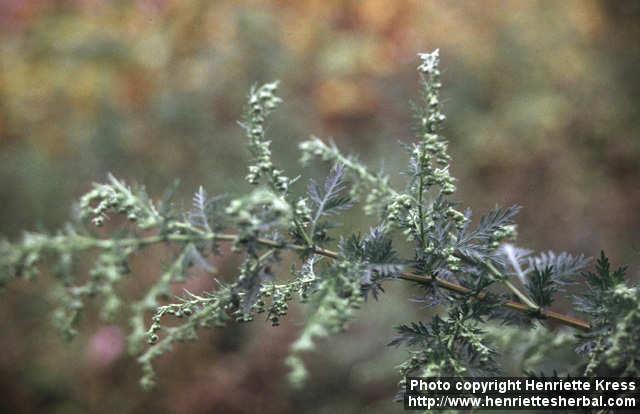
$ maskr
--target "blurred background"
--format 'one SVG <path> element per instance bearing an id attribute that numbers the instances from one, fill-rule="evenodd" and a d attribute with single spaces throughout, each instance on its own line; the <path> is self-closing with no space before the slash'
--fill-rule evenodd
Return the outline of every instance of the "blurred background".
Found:
<path id="1" fill-rule="evenodd" d="M 334 140 L 346 152 L 358 153 L 373 168 L 384 167 L 399 185 L 406 159 L 397 142 L 411 140 L 409 100 L 417 96 L 416 53 L 440 49 L 453 172 L 459 179 L 458 199 L 480 214 L 497 205 L 521 204 L 520 243 L 538 250 L 552 249 L 596 255 L 603 248 L 615 263 L 628 263 L 635 279 L 640 273 L 640 1 L 414 1 L 358 0 L 350 1 L 58 0 L 0 0 L 0 234 L 15 240 L 26 229 L 55 230 L 66 222 L 73 201 L 108 173 L 146 185 L 149 194 L 160 196 L 176 177 L 182 179 L 178 199 L 188 207 L 192 193 L 201 183 L 211 194 L 246 191 L 244 137 L 236 122 L 251 84 L 279 79 L 285 104 L 274 114 L 270 131 L 277 160 L 292 177 L 299 173 L 297 143 L 313 134 Z M 183 346 L 159 361 L 159 389 L 145 394 L 138 386 L 139 368 L 124 350 L 125 328 L 102 324 L 92 314 L 82 323 L 82 334 L 68 345 L 50 327 L 49 281 L 45 276 L 35 284 L 17 283 L 0 297 L 0 411 L 32 413 L 133 413 L 142 412 L 197 413 L 301 412 L 319 413 L 400 412 L 402 407 L 392 402 L 397 379 L 394 368 L 404 354 L 386 348 L 394 324 L 424 316 L 424 309 L 406 300 L 410 287 L 393 285 L 379 303 L 368 304 L 348 333 L 325 341 L 308 360 L 312 381 L 298 393 L 288 387 L 282 362 L 303 318 L 297 311 L 278 329 L 260 323 L 203 334 L 198 342 Z M 153 279 L 161 269 L 163 252 L 152 252 L 133 263 L 138 285 Z M 512 375 L 539 362 L 510 348 Z M 354 215 L 344 222 L 349 229 L 366 229 L 367 221 Z M 326 170 L 318 164 L 303 174 L 303 181 Z M 232 271 L 234 260 L 221 259 L 217 266 Z"/>

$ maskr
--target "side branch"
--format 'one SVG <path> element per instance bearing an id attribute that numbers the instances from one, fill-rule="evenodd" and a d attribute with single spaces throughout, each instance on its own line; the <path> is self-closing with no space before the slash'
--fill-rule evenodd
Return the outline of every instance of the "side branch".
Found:
<path id="1" fill-rule="evenodd" d="M 534 313 L 538 318 L 552 320 L 561 324 L 584 331 L 591 331 L 591 325 L 586 321 L 556 312 L 532 307 L 524 303 L 516 301 L 507 301 L 502 303 L 503 307 L 522 313 Z M 184 234 L 172 234 L 164 236 L 160 235 L 137 239 L 104 240 L 84 239 L 85 246 L 103 248 L 117 244 L 122 246 L 135 244 L 141 246 L 158 243 L 163 241 L 182 242 L 193 240 L 193 236 Z M 471 289 L 455 283 L 450 282 L 441 278 L 422 275 L 411 272 L 404 272 L 400 274 L 401 279 L 422 284 L 435 284 L 444 289 L 461 294 L 473 293 Z M 277 249 L 286 249 L 296 251 L 311 251 L 316 254 L 336 260 L 340 255 L 334 251 L 317 247 L 310 248 L 303 245 L 284 243 L 264 238 L 256 238 L 255 242 L 265 246 Z M 203 231 L 190 227 L 189 230 L 195 231 L 201 240 L 212 240 L 226 242 L 239 242 L 239 237 L 234 234 L 221 234 Z M 486 293 L 480 292 L 475 298 L 482 300 L 486 298 Z"/>
<path id="2" fill-rule="evenodd" d="M 552 320 L 567 326 L 584 331 L 590 331 L 591 327 L 588 322 L 566 315 L 556 312 L 539 308 L 533 309 L 528 305 L 515 301 L 507 301 L 501 304 L 507 308 L 524 313 L 534 312 L 539 318 Z M 401 279 L 418 283 L 425 284 L 436 283 L 438 286 L 447 290 L 462 294 L 467 294 L 472 293 L 472 290 L 459 284 L 453 283 L 437 277 L 432 277 L 421 275 L 411 272 L 403 272 L 400 277 Z M 314 253 L 335 259 L 338 258 L 338 253 L 325 249 L 315 248 Z M 486 299 L 486 294 L 481 292 L 476 297 L 481 300 Z M 301 248 L 297 250 L 303 250 L 305 246 L 295 246 Z"/>

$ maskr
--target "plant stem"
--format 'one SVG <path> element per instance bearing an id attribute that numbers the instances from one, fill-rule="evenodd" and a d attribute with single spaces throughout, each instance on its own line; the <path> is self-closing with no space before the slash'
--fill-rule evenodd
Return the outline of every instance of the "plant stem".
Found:
<path id="1" fill-rule="evenodd" d="M 508 280 L 504 278 L 502 274 L 489 262 L 484 262 L 485 266 L 489 269 L 491 273 L 503 282 L 522 302 L 528 306 L 534 311 L 539 311 L 540 307 L 532 300 L 519 289 Z"/>
<path id="2" fill-rule="evenodd" d="M 588 322 L 553 311 L 541 309 L 514 286 L 508 282 L 507 286 L 513 286 L 512 290 L 523 302 L 511 301 L 502 302 L 502 306 L 515 311 L 525 313 L 536 312 L 537 317 L 551 320 L 570 327 L 584 331 L 590 331 L 591 327 Z M 76 245 L 83 249 L 90 248 L 111 248 L 118 245 L 123 246 L 129 246 L 133 245 L 142 246 L 158 243 L 165 241 L 174 242 L 186 242 L 194 240 L 194 234 L 170 234 L 168 235 L 158 235 L 140 238 L 135 238 L 108 240 L 90 238 L 82 236 L 76 236 Z M 435 284 L 444 289 L 461 294 L 468 294 L 473 293 L 472 289 L 463 286 L 440 278 L 417 274 L 412 272 L 402 272 L 398 278 L 422 284 Z M 339 254 L 334 251 L 317 247 L 312 247 L 303 245 L 283 243 L 265 238 L 257 238 L 254 242 L 275 249 L 286 249 L 296 251 L 310 251 L 316 254 L 335 259 L 339 258 Z M 239 236 L 234 234 L 213 233 L 190 227 L 190 228 L 200 240 L 213 240 L 225 242 L 235 242 L 239 241 Z M 481 300 L 487 299 L 486 293 L 481 292 L 474 297 Z M 270 250 L 269 255 L 274 252 Z"/>
<path id="3" fill-rule="evenodd" d="M 418 213 L 420 240 L 421 247 L 424 249 L 425 245 L 424 236 L 424 228 L 423 203 L 423 197 L 424 187 L 423 176 L 421 173 L 419 178 L 418 197 Z M 421 153 L 420 164 L 420 171 L 423 167 L 423 158 Z"/>

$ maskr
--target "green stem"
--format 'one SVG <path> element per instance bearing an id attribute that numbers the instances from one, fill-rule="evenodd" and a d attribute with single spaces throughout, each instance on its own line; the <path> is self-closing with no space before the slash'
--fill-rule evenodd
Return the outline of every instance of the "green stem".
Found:
<path id="1" fill-rule="evenodd" d="M 420 174 L 419 180 L 418 197 L 418 217 L 419 223 L 420 243 L 423 249 L 425 245 L 424 240 L 424 225 L 423 208 L 422 203 L 423 205 L 423 193 L 424 189 L 423 174 Z M 422 154 L 421 156 L 420 166 L 421 171 L 423 167 Z"/>
<path id="2" fill-rule="evenodd" d="M 309 248 L 313 248 L 314 244 L 313 240 L 312 239 L 313 234 L 315 234 L 315 223 L 312 230 L 312 234 L 311 238 L 304 228 L 304 226 L 300 223 L 298 219 L 296 218 L 294 222 L 298 230 L 302 236 L 306 244 Z"/>
<path id="3" fill-rule="evenodd" d="M 519 289 L 515 286 L 508 280 L 489 262 L 484 262 L 485 266 L 489 269 L 494 276 L 500 280 L 525 304 L 534 311 L 539 311 L 540 307 L 532 300 Z"/>
<path id="4" fill-rule="evenodd" d="M 194 232 L 190 234 L 171 234 L 163 236 L 158 235 L 141 238 L 110 240 L 95 239 L 82 236 L 76 236 L 75 242 L 81 242 L 75 246 L 82 248 L 80 250 L 92 248 L 112 248 L 117 244 L 128 246 L 134 245 L 143 246 L 166 241 L 177 242 L 189 242 L 195 239 L 204 240 L 213 240 L 225 242 L 238 242 L 239 235 L 208 232 L 193 228 Z M 505 307 L 518 312 L 529 313 L 534 310 L 539 318 L 547 319 L 584 331 L 590 331 L 591 327 L 588 322 L 549 310 L 542 309 L 506 280 L 506 286 L 511 289 L 522 302 L 508 301 L 501 304 Z M 455 283 L 436 277 L 421 275 L 411 272 L 404 272 L 398 277 L 403 280 L 424 284 L 435 284 L 441 288 L 463 295 L 473 293 L 471 289 Z M 257 238 L 254 242 L 274 249 L 267 254 L 271 255 L 276 249 L 285 249 L 295 251 L 308 251 L 310 246 L 294 244 L 287 244 L 264 238 Z M 317 247 L 311 247 L 313 253 L 334 259 L 339 258 L 339 254 L 334 251 Z M 497 276 L 502 277 L 499 271 L 489 263 L 488 268 Z M 486 294 L 482 292 L 474 297 L 479 300 L 486 299 Z"/>

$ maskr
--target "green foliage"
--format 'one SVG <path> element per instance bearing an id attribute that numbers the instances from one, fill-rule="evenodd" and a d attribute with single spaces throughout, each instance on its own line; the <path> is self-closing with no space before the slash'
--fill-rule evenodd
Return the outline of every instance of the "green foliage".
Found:
<path id="1" fill-rule="evenodd" d="M 300 386 L 307 375 L 300 353 L 313 349 L 318 339 L 344 331 L 368 296 L 378 299 L 387 280 L 406 280 L 417 284 L 426 306 L 443 305 L 440 312 L 428 320 L 401 324 L 391 345 L 408 347 L 409 357 L 399 366 L 400 374 L 451 376 L 502 372 L 496 361 L 496 339 L 487 331 L 498 324 L 521 324 L 524 330 L 551 320 L 583 330 L 581 351 L 586 355 L 586 374 L 606 369 L 623 374 L 637 374 L 638 353 L 628 351 L 640 340 L 640 298 L 637 287 L 629 287 L 624 280 L 624 268 L 612 272 L 604 254 L 597 262 L 596 271 L 583 273 L 584 284 L 579 284 L 577 275 L 589 264 L 585 256 L 548 252 L 532 257 L 531 252 L 508 243 L 516 238 L 515 218 L 519 207 L 494 208 L 473 227 L 470 208 L 463 213 L 454 199 L 455 180 L 451 175 L 446 140 L 441 134 L 444 120 L 440 96 L 439 55 L 437 51 L 420 55 L 420 101 L 413 105 L 415 142 L 408 146 L 407 182 L 403 190 L 392 189 L 385 173 L 373 173 L 355 157 L 345 155 L 333 144 L 328 145 L 314 137 L 300 144 L 303 164 L 318 159 L 333 165 L 322 184 L 311 179 L 306 196 L 295 196 L 292 189 L 297 179 L 289 179 L 274 163 L 266 133 L 267 117 L 280 103 L 275 82 L 251 89 L 242 125 L 246 132 L 251 159 L 247 180 L 255 187 L 248 194 L 210 197 L 202 187 L 194 194 L 191 211 L 177 212 L 171 201 L 172 190 L 159 202 L 154 202 L 141 187 L 130 187 L 112 176 L 81 198 L 74 222 L 57 234 L 26 233 L 20 243 L 0 242 L 0 280 L 4 284 L 17 277 L 34 278 L 41 263 L 54 261 L 53 273 L 60 279 L 55 320 L 64 336 L 73 337 L 88 300 L 100 299 L 102 318 L 107 320 L 127 311 L 130 320 L 129 351 L 142 364 L 142 385 L 147 388 L 156 384 L 153 362 L 177 343 L 197 338 L 197 330 L 253 321 L 261 313 L 274 326 L 279 326 L 293 301 L 308 305 L 308 319 L 286 362 L 292 368 L 290 379 Z M 131 256 L 157 243 L 178 246 L 173 258 L 142 298 L 127 306 L 117 287 L 130 275 L 128 263 Z M 218 256 L 220 243 L 231 243 L 234 251 L 243 257 L 235 277 L 216 282 L 216 290 L 171 298 L 171 284 L 189 278 L 192 267 L 214 274 L 213 257 Z M 576 309 L 590 318 L 588 323 L 546 310 L 568 283 L 577 285 Z M 340 214 L 353 206 L 376 218 L 364 235 L 339 232 Z M 73 264 L 87 251 L 98 251 L 86 281 L 78 277 Z M 284 252 L 297 253 L 300 266 L 293 265 L 287 277 L 280 266 Z M 412 254 L 404 257 L 396 245 L 412 245 Z M 176 318 L 178 323 L 165 323 L 166 318 Z M 107 228 L 96 232 L 94 226 Z"/>
<path id="2" fill-rule="evenodd" d="M 322 189 L 313 179 L 309 184 L 308 189 L 309 198 L 315 207 L 310 222 L 310 234 L 313 240 L 318 241 L 318 239 L 325 240 L 328 238 L 327 230 L 335 226 L 336 222 L 329 220 L 321 221 L 322 218 L 328 218 L 348 209 L 352 206 L 351 198 L 347 195 L 343 194 L 345 188 L 344 177 L 344 168 L 342 164 L 336 164 L 329 175 L 326 178 Z"/>
<path id="3" fill-rule="evenodd" d="M 592 324 L 592 331 L 582 335 L 583 342 L 578 350 L 586 354 L 588 362 L 584 375 L 637 376 L 640 372 L 640 356 L 635 350 L 640 339 L 640 292 L 637 286 L 630 287 L 625 281 L 626 267 L 622 267 L 612 270 L 608 259 L 602 251 L 595 267 L 595 272 L 586 272 L 582 275 L 588 290 L 575 299 L 577 309 L 589 316 Z"/>

